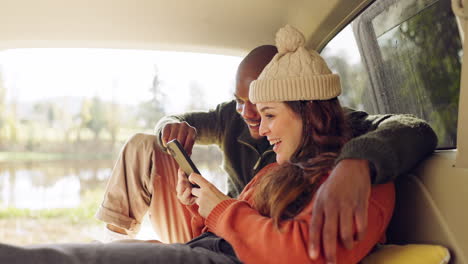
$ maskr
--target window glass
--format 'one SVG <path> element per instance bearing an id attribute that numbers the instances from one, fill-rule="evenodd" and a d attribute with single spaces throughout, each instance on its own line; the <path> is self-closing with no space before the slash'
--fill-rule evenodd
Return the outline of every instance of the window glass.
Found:
<path id="1" fill-rule="evenodd" d="M 88 242 L 94 239 L 103 239 L 103 223 L 95 219 L 94 215 L 103 198 L 105 188 L 121 146 L 135 133 L 152 133 L 156 122 L 164 115 L 214 108 L 217 104 L 232 99 L 235 74 L 241 58 L 228 56 L 188 53 L 133 50 L 77 49 L 17 49 L 0 51 L 0 241 L 16 244 L 29 244 L 57 242 Z M 217 147 L 195 145 L 192 157 L 200 172 L 221 189 L 226 191 L 226 175 L 221 168 L 222 156 Z M 143 239 L 158 239 L 147 219 L 137 237 Z"/>
<path id="2" fill-rule="evenodd" d="M 342 76 L 346 91 L 343 96 L 343 101 L 353 107 L 360 106 L 372 113 L 410 113 L 428 121 L 437 133 L 439 140 L 438 149 L 456 147 L 456 135 L 462 48 L 456 21 L 451 9 L 450 0 L 399 1 L 391 0 L 381 0 L 376 2 L 360 15 L 346 28 L 332 40 L 322 52 L 325 58 Z M 347 60 L 347 57 L 360 57 L 358 64 L 349 60 L 344 64 L 348 69 L 336 65 L 335 60 Z M 344 56 L 335 50 L 340 46 L 350 45 L 345 51 L 351 55 Z M 346 33 L 349 40 L 336 43 L 337 38 Z"/>
<path id="3" fill-rule="evenodd" d="M 325 47 L 321 53 L 332 71 L 339 73 L 341 79 L 342 93 L 339 98 L 342 105 L 358 110 L 365 110 L 372 113 L 375 112 L 372 106 L 372 101 L 367 99 L 372 98 L 364 95 L 370 92 L 369 82 L 367 73 L 360 55 L 358 46 L 351 27 L 349 24 Z"/>

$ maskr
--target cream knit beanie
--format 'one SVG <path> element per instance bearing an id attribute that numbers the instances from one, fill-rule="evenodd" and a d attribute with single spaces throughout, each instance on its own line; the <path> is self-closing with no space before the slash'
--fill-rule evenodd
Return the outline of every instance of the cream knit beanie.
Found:
<path id="1" fill-rule="evenodd" d="M 305 38 L 303 34 L 295 28 L 287 24 L 276 33 L 276 44 L 278 52 L 264 69 L 257 79 L 250 84 L 249 99 L 252 103 L 265 102 L 273 102 L 305 100 L 325 100 L 337 97 L 341 92 L 340 77 L 336 74 L 332 74 L 322 57 L 315 50 L 307 51 L 304 46 L 305 44 Z"/>

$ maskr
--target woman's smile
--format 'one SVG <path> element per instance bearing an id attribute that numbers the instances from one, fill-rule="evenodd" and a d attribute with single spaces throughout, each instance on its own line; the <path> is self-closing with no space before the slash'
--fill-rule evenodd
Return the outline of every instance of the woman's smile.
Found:
<path id="1" fill-rule="evenodd" d="M 303 125 L 301 117 L 285 104 L 280 102 L 272 102 L 268 103 L 258 103 L 256 108 L 260 110 L 261 122 L 259 131 L 261 136 L 266 136 L 270 144 L 273 145 L 273 150 L 276 154 L 276 160 L 279 164 L 283 164 L 289 161 L 299 146 L 302 135 L 302 129 Z"/>
<path id="2" fill-rule="evenodd" d="M 270 145 L 273 145 L 273 151 L 276 152 L 278 151 L 279 147 L 282 142 L 280 139 L 276 139 L 272 140 L 268 139 L 268 140 L 270 143 Z"/>

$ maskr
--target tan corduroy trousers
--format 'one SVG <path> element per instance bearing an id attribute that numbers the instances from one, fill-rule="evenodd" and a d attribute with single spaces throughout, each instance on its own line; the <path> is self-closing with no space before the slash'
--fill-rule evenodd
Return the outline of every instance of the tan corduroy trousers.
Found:
<path id="1" fill-rule="evenodd" d="M 96 214 L 96 218 L 102 221 L 125 229 L 131 234 L 135 234 L 139 231 L 143 217 L 148 212 L 155 232 L 159 235 L 162 242 L 171 243 L 181 243 L 189 241 L 192 237 L 190 225 L 190 214 L 187 210 L 179 201 L 176 196 L 177 170 L 178 166 L 171 156 L 161 151 L 157 144 L 157 136 L 148 134 L 136 134 L 126 142 L 119 156 L 107 185 L 103 201 Z"/>

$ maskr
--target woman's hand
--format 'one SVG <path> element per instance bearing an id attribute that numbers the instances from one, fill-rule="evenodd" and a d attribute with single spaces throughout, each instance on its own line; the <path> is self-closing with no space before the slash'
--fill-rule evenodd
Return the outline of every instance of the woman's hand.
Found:
<path id="1" fill-rule="evenodd" d="M 176 187 L 177 197 L 182 204 L 187 205 L 191 205 L 195 203 L 196 197 L 193 196 L 191 192 L 192 192 L 192 188 L 193 188 L 186 175 L 180 168 L 178 171 L 178 182 Z"/>
<path id="2" fill-rule="evenodd" d="M 192 197 L 196 197 L 195 202 L 199 207 L 198 211 L 201 216 L 205 218 L 207 217 L 216 205 L 225 200 L 230 199 L 230 197 L 224 194 L 220 191 L 212 184 L 200 175 L 193 172 L 189 177 L 190 182 L 197 184 L 201 188 L 192 188 L 191 193 Z"/>

